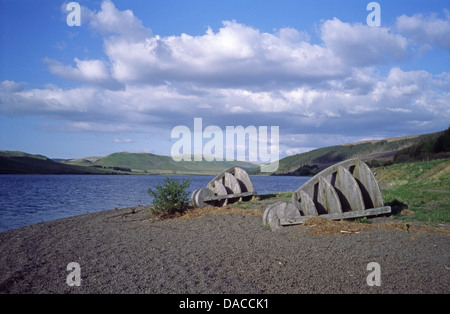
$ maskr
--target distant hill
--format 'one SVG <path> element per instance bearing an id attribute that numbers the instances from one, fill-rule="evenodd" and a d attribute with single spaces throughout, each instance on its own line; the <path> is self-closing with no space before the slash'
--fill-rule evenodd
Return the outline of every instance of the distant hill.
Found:
<path id="1" fill-rule="evenodd" d="M 80 166 L 62 164 L 54 161 L 43 155 L 34 155 L 22 152 L 10 151 L 0 151 L 0 174 L 114 174 L 119 173 L 116 171 Z"/>
<path id="2" fill-rule="evenodd" d="M 348 144 L 326 147 L 317 149 L 304 153 L 286 157 L 280 160 L 278 170 L 273 174 L 278 175 L 299 175 L 307 169 L 316 169 L 313 174 L 335 163 L 352 158 L 359 158 L 369 164 L 373 163 L 380 164 L 392 162 L 396 153 L 404 149 L 424 141 L 429 140 L 444 133 L 442 131 L 434 133 L 419 135 L 378 140 L 371 140 Z"/>
<path id="3" fill-rule="evenodd" d="M 433 137 L 424 139 L 421 141 L 410 146 L 400 150 L 395 154 L 394 159 L 394 163 L 408 162 L 426 160 L 430 160 L 437 159 L 446 158 L 450 157 L 450 126 L 445 132 L 436 133 Z"/>
<path id="4" fill-rule="evenodd" d="M 74 159 L 52 159 L 53 161 L 62 163 L 69 164 L 85 166 L 90 166 L 94 165 L 95 162 L 103 157 L 99 156 L 101 157 L 95 156 L 97 157 L 86 157 Z"/>
<path id="5" fill-rule="evenodd" d="M 216 175 L 224 170 L 233 166 L 238 166 L 246 170 L 251 174 L 259 174 L 259 165 L 246 162 L 235 161 L 231 162 L 227 161 L 184 161 L 176 162 L 171 157 L 145 153 L 130 153 L 126 152 L 114 153 L 104 157 L 98 156 L 64 160 L 53 160 L 41 155 L 35 155 L 14 151 L 0 151 L 0 173 L 57 173 L 78 174 L 82 173 L 109 174 L 187 174 Z M 404 159 L 406 155 L 417 158 L 417 151 L 428 153 L 440 151 L 442 147 L 449 147 L 450 130 L 427 134 L 379 140 L 373 140 L 321 148 L 304 153 L 283 158 L 279 162 L 279 168 L 273 175 L 312 175 L 332 164 L 351 158 L 359 158 L 370 165 L 375 166 L 394 162 L 394 157 Z"/>
<path id="6" fill-rule="evenodd" d="M 54 160 L 42 155 L 34 155 L 18 151 L 0 151 L 0 173 L 3 174 L 187 174 L 216 175 L 224 170 L 233 166 L 238 166 L 244 169 L 249 170 L 258 167 L 258 165 L 246 162 L 232 161 L 214 161 L 210 162 L 203 159 L 202 161 L 184 161 L 176 162 L 170 157 L 157 155 L 146 153 L 130 153 L 124 152 L 118 153 L 114 153 L 104 157 L 89 157 L 73 159 L 58 159 Z"/>
<path id="7" fill-rule="evenodd" d="M 36 154 L 31 154 L 20 151 L 14 151 L 0 150 L 0 156 L 7 157 L 26 157 L 39 159 L 44 160 L 49 160 L 49 158 L 45 156 Z"/>
<path id="8" fill-rule="evenodd" d="M 125 169 L 129 169 L 134 173 L 161 174 L 204 174 L 213 175 L 218 174 L 224 170 L 233 166 L 238 166 L 244 169 L 249 170 L 258 166 L 249 162 L 231 161 L 207 161 L 203 159 L 202 161 L 184 161 L 176 162 L 171 157 L 158 155 L 147 153 L 135 153 L 121 152 L 111 154 L 102 158 L 92 157 L 69 160 L 64 161 L 65 164 L 90 166 L 97 167 Z"/>

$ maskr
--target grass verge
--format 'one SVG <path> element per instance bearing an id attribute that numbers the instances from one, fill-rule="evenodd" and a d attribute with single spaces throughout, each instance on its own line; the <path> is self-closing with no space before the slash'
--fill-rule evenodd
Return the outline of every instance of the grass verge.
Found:
<path id="1" fill-rule="evenodd" d="M 396 215 L 396 217 L 405 220 L 412 220 L 429 222 L 450 223 L 450 159 L 441 159 L 432 161 L 405 163 L 379 168 L 376 171 L 377 179 L 383 187 L 382 192 L 385 203 L 393 208 L 394 213 L 400 213 L 404 209 L 409 209 L 409 215 Z"/>

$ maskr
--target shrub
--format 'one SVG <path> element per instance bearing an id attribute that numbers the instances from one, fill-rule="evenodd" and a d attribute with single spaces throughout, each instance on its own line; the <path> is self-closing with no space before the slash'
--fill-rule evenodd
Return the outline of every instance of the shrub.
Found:
<path id="1" fill-rule="evenodd" d="M 305 167 L 302 167 L 298 169 L 298 175 L 301 176 L 309 176 L 310 174 L 311 173 L 309 168 Z"/>
<path id="2" fill-rule="evenodd" d="M 402 163 L 409 162 L 410 160 L 410 156 L 408 155 L 398 155 L 398 156 L 396 155 L 394 159 L 394 162 L 397 163 Z"/>
<path id="3" fill-rule="evenodd" d="M 369 167 L 374 168 L 380 167 L 381 164 L 379 163 L 381 162 L 375 159 L 374 159 L 372 160 L 371 160 L 369 164 L 368 163 Z"/>
<path id="4" fill-rule="evenodd" d="M 148 193 L 153 197 L 153 208 L 150 210 L 155 214 L 160 216 L 167 215 L 173 215 L 177 213 L 181 213 L 186 210 L 189 204 L 189 193 L 188 189 L 191 183 L 191 179 L 183 179 L 180 183 L 178 180 L 166 177 L 160 185 L 155 186 L 154 190 L 151 188 L 148 189 Z"/>

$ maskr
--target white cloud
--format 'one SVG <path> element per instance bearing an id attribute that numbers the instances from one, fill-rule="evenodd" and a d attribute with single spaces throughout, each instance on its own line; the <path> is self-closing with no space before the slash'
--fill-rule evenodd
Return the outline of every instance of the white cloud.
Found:
<path id="1" fill-rule="evenodd" d="M 182 35 L 165 37 L 156 36 L 137 42 L 130 42 L 122 38 L 109 38 L 105 40 L 105 52 L 110 60 L 114 77 L 118 80 L 125 83 L 145 82 L 150 83 L 160 83 L 166 81 L 192 81 L 204 84 L 229 85 L 246 85 L 267 84 L 274 81 L 301 82 L 311 79 L 325 79 L 342 75 L 345 70 L 340 66 L 340 62 L 328 49 L 300 40 L 307 37 L 292 29 L 282 29 L 276 34 L 263 33 L 258 30 L 234 21 L 225 21 L 219 31 L 215 33 L 209 28 L 203 36 Z"/>
<path id="2" fill-rule="evenodd" d="M 355 66 L 369 66 L 381 64 L 386 64 L 392 59 L 401 60 L 407 57 L 407 40 L 400 35 L 392 33 L 388 28 L 380 27 L 371 27 L 366 25 L 345 23 L 336 18 L 332 20 L 328 20 L 323 23 L 321 27 L 321 37 L 326 47 L 331 50 L 348 65 Z"/>
<path id="3" fill-rule="evenodd" d="M 134 141 L 131 139 L 114 139 L 114 143 L 118 143 L 123 144 L 133 143 Z"/>
<path id="4" fill-rule="evenodd" d="M 23 84 L 16 82 L 8 80 L 3 80 L 5 81 L 0 82 L 0 92 L 5 92 L 12 93 L 19 92 L 23 90 Z"/>
<path id="5" fill-rule="evenodd" d="M 88 15 L 90 18 L 89 24 L 92 28 L 106 36 L 118 35 L 130 41 L 139 41 L 151 36 L 151 30 L 143 26 L 142 21 L 135 17 L 132 11 L 130 10 L 119 11 L 115 6 L 111 0 L 104 0 L 101 5 L 101 10 L 97 13 L 90 11 Z"/>
<path id="6" fill-rule="evenodd" d="M 411 113 L 412 111 L 413 110 L 401 108 L 387 108 L 389 111 L 396 112 Z"/>
<path id="7" fill-rule="evenodd" d="M 42 129 L 49 132 L 66 133 L 93 133 L 97 134 L 104 133 L 116 134 L 123 133 L 141 133 L 141 130 L 134 128 L 128 124 L 123 124 L 119 122 L 114 123 L 106 121 L 101 122 L 93 121 L 71 121 L 65 120 L 62 124 L 56 121 L 49 121 L 41 124 L 40 127 Z"/>
<path id="8" fill-rule="evenodd" d="M 187 34 L 162 37 L 154 34 L 130 11 L 119 11 L 111 1 L 104 1 L 99 12 L 88 11 L 90 26 L 102 35 L 105 59 L 83 59 L 75 56 L 73 64 L 66 65 L 56 60 L 46 59 L 50 72 L 60 77 L 82 83 L 79 87 L 64 89 L 50 84 L 43 88 L 26 89 L 22 83 L 6 80 L 0 83 L 0 114 L 33 115 L 54 119 L 63 123 L 47 125 L 46 130 L 73 132 L 117 132 L 116 143 L 127 142 L 132 133 L 164 129 L 170 140 L 170 129 L 177 125 L 191 125 L 194 117 L 202 117 L 207 125 L 280 126 L 281 149 L 285 153 L 300 152 L 313 147 L 338 144 L 375 136 L 382 138 L 397 133 L 419 133 L 418 126 L 431 129 L 436 124 L 447 128 L 450 115 L 450 73 L 433 74 L 426 71 L 408 71 L 393 63 L 408 56 L 408 39 L 388 28 L 345 23 L 337 19 L 323 21 L 320 28 L 321 43 L 312 44 L 307 33 L 291 28 L 284 28 L 270 33 L 233 21 L 224 21 L 222 27 L 215 31 L 209 27 L 203 35 L 195 36 Z M 413 20 L 398 19 L 397 27 L 405 32 L 424 23 L 431 25 L 431 18 L 417 17 Z M 379 73 L 377 65 L 386 65 L 387 73 Z M 411 23 L 410 29 L 405 26 L 406 22 Z"/>
<path id="9" fill-rule="evenodd" d="M 216 33 L 209 27 L 203 36 L 192 36 L 188 34 L 163 37 L 157 35 L 153 36 L 151 29 L 145 27 L 141 21 L 129 10 L 119 11 L 111 1 L 107 0 L 102 3 L 100 12 L 88 11 L 89 23 L 90 27 L 102 35 L 104 43 L 104 51 L 109 60 L 108 64 L 98 60 L 76 60 L 76 67 L 66 66 L 53 62 L 50 66 L 51 72 L 66 78 L 85 79 L 89 82 L 100 78 L 92 74 L 100 75 L 105 80 L 105 75 L 110 73 L 114 79 L 124 84 L 145 83 L 161 84 L 167 81 L 192 81 L 210 84 L 234 86 L 267 84 L 280 81 L 291 83 L 305 82 L 311 79 L 319 80 L 343 75 L 346 71 L 339 59 L 329 49 L 308 43 L 310 38 L 307 33 L 290 28 L 283 28 L 272 34 L 264 33 L 259 30 L 235 21 L 224 21 L 222 26 Z M 109 72 L 103 67 L 110 66 Z M 82 69 L 83 65 L 89 69 Z"/>
<path id="10" fill-rule="evenodd" d="M 416 14 L 412 16 L 403 15 L 397 18 L 396 22 L 396 26 L 400 32 L 402 32 L 409 36 L 414 42 L 423 45 L 436 45 L 446 50 L 450 50 L 450 15 L 449 11 L 445 11 L 445 18 L 440 18 L 435 15 L 425 16 L 422 14 Z"/>
<path id="11" fill-rule="evenodd" d="M 100 60 L 81 60 L 75 57 L 74 61 L 75 63 L 75 67 L 68 65 L 64 65 L 57 61 L 49 59 L 44 60 L 49 66 L 49 71 L 53 74 L 64 78 L 70 80 L 89 83 L 102 85 L 106 86 L 110 85 L 114 85 L 113 79 L 111 77 L 108 67 L 106 63 Z"/>
<path id="12" fill-rule="evenodd" d="M 349 130 L 353 128 L 367 126 L 371 123 L 380 127 L 394 123 L 399 127 L 407 125 L 408 121 L 432 120 L 445 121 L 450 115 L 449 93 L 450 75 L 433 75 L 425 71 L 404 71 L 399 68 L 393 68 L 385 77 L 377 75 L 373 72 L 364 73 L 355 71 L 343 81 L 332 80 L 324 84 L 277 90 L 258 90 L 230 88 L 202 87 L 190 88 L 179 85 L 142 85 L 128 86 L 119 90 L 111 90 L 90 86 L 67 89 L 52 87 L 41 89 L 0 89 L 0 112 L 18 114 L 30 113 L 62 120 L 72 123 L 69 129 L 83 131 L 101 131 L 104 123 L 104 131 L 114 129 L 110 125 L 115 122 L 128 126 L 130 130 L 155 125 L 168 127 L 188 123 L 195 117 L 206 117 L 222 126 L 226 124 L 259 125 L 279 125 L 281 131 L 307 132 L 324 128 L 333 132 Z M 21 86 L 17 82 L 5 81 L 0 86 Z M 355 92 L 364 89 L 365 93 Z"/>
<path id="13" fill-rule="evenodd" d="M 90 82 L 107 82 L 112 79 L 123 84 L 166 84 L 166 82 L 188 82 L 208 86 L 262 88 L 278 89 L 282 87 L 321 82 L 348 76 L 354 67 L 364 67 L 387 63 L 391 60 L 401 60 L 407 56 L 407 39 L 385 28 L 345 23 L 336 18 L 322 22 L 320 35 L 324 45 L 311 44 L 307 33 L 291 28 L 283 28 L 271 34 L 234 21 L 224 21 L 222 27 L 216 32 L 209 27 L 204 35 L 196 36 L 185 34 L 163 37 L 153 36 L 151 30 L 144 27 L 141 21 L 129 10 L 119 11 L 111 1 L 104 1 L 99 12 L 90 12 L 91 27 L 102 34 L 104 43 L 104 50 L 109 62 L 75 59 L 76 67 L 66 66 L 55 62 L 49 63 L 52 73 L 68 78 Z"/>
<path id="14" fill-rule="evenodd" d="M 55 63 L 50 68 L 53 73 L 66 77 L 85 79 L 89 82 L 113 78 L 123 84 L 163 84 L 168 81 L 196 82 L 203 85 L 232 87 L 255 86 L 277 88 L 282 86 L 324 81 L 335 78 L 342 78 L 350 73 L 352 67 L 363 67 L 387 63 L 391 60 L 401 60 L 407 56 L 407 39 L 385 28 L 345 23 L 336 18 L 322 22 L 320 35 L 324 45 L 310 44 L 310 37 L 307 33 L 291 28 L 283 28 L 271 34 L 234 21 L 224 21 L 222 27 L 216 32 L 209 27 L 204 35 L 196 36 L 185 34 L 164 37 L 154 36 L 149 28 L 145 28 L 140 20 L 129 10 L 119 11 L 111 1 L 104 1 L 99 12 L 90 12 L 90 26 L 102 34 L 104 42 L 104 51 L 109 60 L 108 64 L 99 60 L 76 60 L 76 68 Z"/>

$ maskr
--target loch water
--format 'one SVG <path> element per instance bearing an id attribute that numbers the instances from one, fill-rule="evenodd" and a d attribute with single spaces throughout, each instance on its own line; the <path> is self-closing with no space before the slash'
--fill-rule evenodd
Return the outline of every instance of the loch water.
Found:
<path id="1" fill-rule="evenodd" d="M 148 188 L 161 184 L 166 176 L 160 175 L 0 175 L 0 232 L 41 222 L 72 216 L 117 208 L 124 208 L 139 205 L 147 205 L 152 204 L 152 198 L 147 192 Z M 294 191 L 310 178 L 306 177 L 273 176 L 250 176 L 256 193 L 260 194 Z M 196 189 L 205 187 L 215 176 L 184 175 L 172 176 L 180 180 L 187 178 L 191 178 L 190 193 Z"/>

